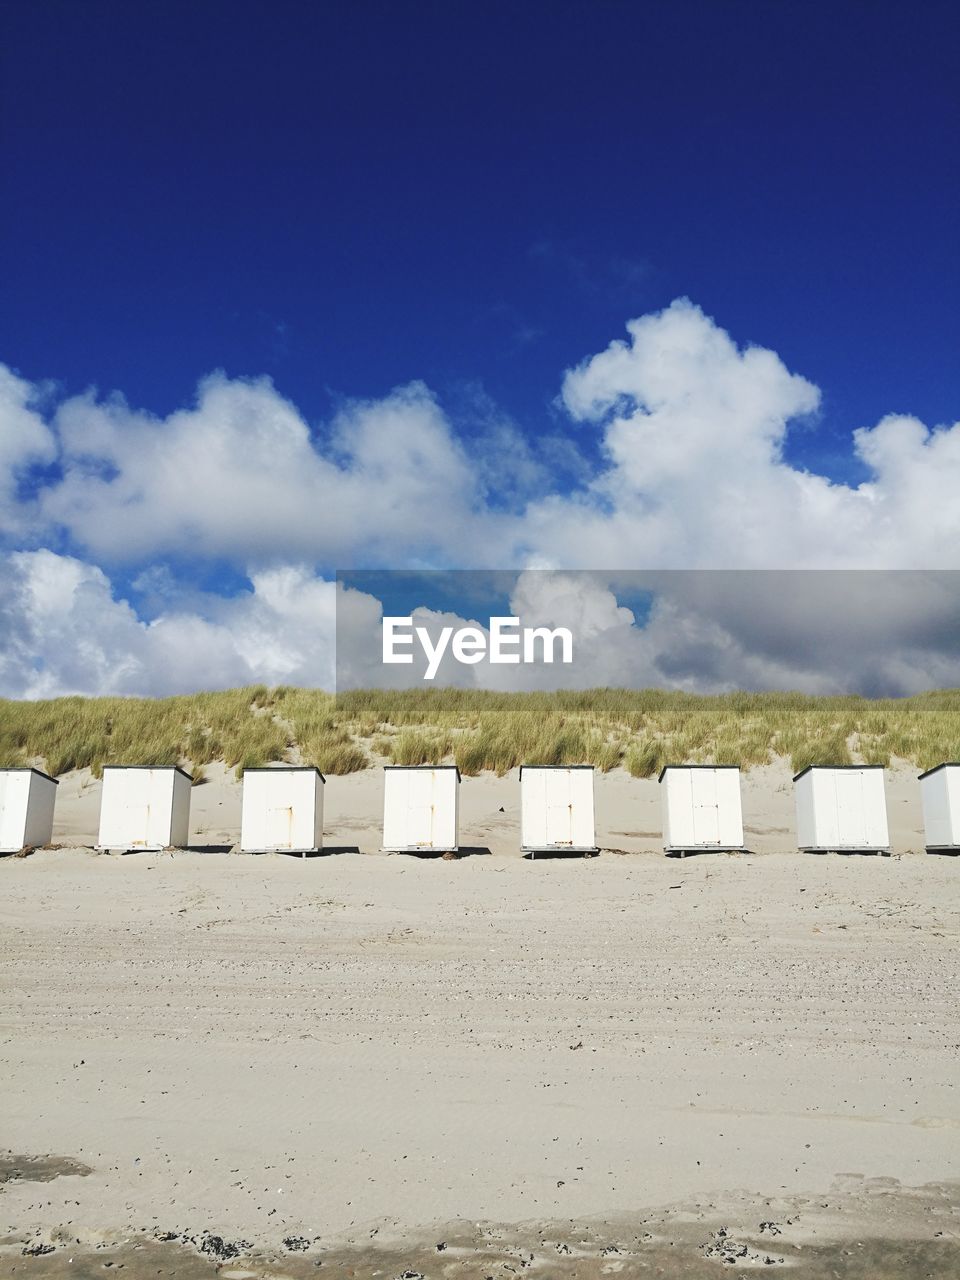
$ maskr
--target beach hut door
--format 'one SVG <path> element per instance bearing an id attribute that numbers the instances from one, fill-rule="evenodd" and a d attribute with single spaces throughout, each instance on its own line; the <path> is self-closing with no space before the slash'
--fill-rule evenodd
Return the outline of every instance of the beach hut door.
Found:
<path id="1" fill-rule="evenodd" d="M 694 833 L 695 843 L 699 846 L 720 845 L 720 825 L 717 776 L 713 770 L 694 770 L 693 807 Z"/>
<path id="2" fill-rule="evenodd" d="M 119 806 L 121 814 L 120 829 L 129 833 L 127 843 L 129 848 L 144 847 L 151 843 L 158 843 L 162 846 L 167 844 L 167 840 L 162 838 L 152 840 L 154 828 L 163 825 L 158 821 L 157 806 L 150 803 L 151 774 L 145 772 L 135 779 L 135 784 L 130 787 L 134 794 L 128 798 L 124 796 Z"/>
<path id="3" fill-rule="evenodd" d="M 842 848 L 856 848 L 864 843 L 863 822 L 863 782 L 861 774 L 854 770 L 846 771 L 838 770 L 835 775 L 837 803 L 838 842 Z"/>
<path id="4" fill-rule="evenodd" d="M 572 795 L 569 776 L 565 770 L 549 770 L 545 772 L 546 786 L 547 834 L 549 846 L 573 846 L 573 828 Z"/>
<path id="5" fill-rule="evenodd" d="M 149 841 L 152 830 L 150 805 L 142 804 L 133 804 L 125 806 L 125 820 L 131 833 L 139 833 L 131 835 L 129 843 L 131 848 L 145 846 Z"/>
<path id="6" fill-rule="evenodd" d="M 433 845 L 434 837 L 436 796 L 435 791 L 435 773 L 431 770 L 409 770 L 408 775 L 408 846 L 429 848 Z"/>
<path id="7" fill-rule="evenodd" d="M 275 776 L 267 774 L 268 780 L 270 802 L 266 809 L 268 840 L 270 846 L 280 849 L 293 849 L 295 844 L 295 790 L 298 775 L 278 771 Z"/>
<path id="8" fill-rule="evenodd" d="M 292 804 L 288 805 L 272 805 L 267 812 L 268 828 L 271 844 L 280 849 L 291 849 L 293 845 L 293 834 L 294 812 Z"/>

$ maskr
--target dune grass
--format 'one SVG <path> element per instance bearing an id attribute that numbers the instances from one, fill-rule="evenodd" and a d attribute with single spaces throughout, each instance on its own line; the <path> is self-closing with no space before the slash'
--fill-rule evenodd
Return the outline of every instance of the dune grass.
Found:
<path id="1" fill-rule="evenodd" d="M 960 757 L 960 690 L 939 691 L 903 699 L 872 700 L 858 697 L 812 697 L 788 693 L 736 693 L 708 697 L 673 691 L 604 689 L 553 693 L 505 694 L 460 690 L 360 691 L 334 697 L 318 690 L 262 686 L 160 699 L 68 697 L 39 702 L 0 701 L 0 767 L 35 763 L 56 775 L 87 766 L 98 776 L 105 763 L 206 765 L 219 760 L 237 771 L 274 762 L 315 764 L 326 774 L 351 773 L 386 761 L 398 764 L 456 763 L 466 776 L 490 769 L 501 774 L 520 763 L 593 764 L 604 771 L 621 766 L 637 777 L 655 776 L 664 763 L 724 763 L 749 768 L 781 755 L 798 771 L 808 764 L 887 763 L 898 757 L 923 768 Z"/>

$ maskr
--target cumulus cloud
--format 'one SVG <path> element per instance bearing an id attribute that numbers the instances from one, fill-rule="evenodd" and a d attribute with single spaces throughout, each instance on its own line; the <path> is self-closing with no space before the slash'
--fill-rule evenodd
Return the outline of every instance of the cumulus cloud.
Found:
<path id="1" fill-rule="evenodd" d="M 453 659 L 449 642 L 433 685 L 504 690 L 583 689 L 599 686 L 665 687 L 697 692 L 784 689 L 814 694 L 848 693 L 895 696 L 960 685 L 960 571 L 658 571 L 653 573 L 527 570 L 515 575 L 508 608 L 522 627 L 568 628 L 574 638 L 572 664 L 463 665 Z M 418 640 L 404 650 L 414 658 L 410 665 L 382 666 L 379 608 L 369 594 L 363 594 L 364 611 L 338 614 L 338 687 L 424 687 L 425 653 Z M 430 597 L 436 575 L 428 572 L 403 583 L 413 627 L 424 628 L 434 649 L 444 628 L 479 630 L 489 648 L 488 617 L 501 611 L 494 603 L 474 616 L 413 605 L 419 595 Z M 483 578 L 466 572 L 459 592 L 465 598 L 482 596 Z"/>
<path id="2" fill-rule="evenodd" d="M 523 627 L 568 627 L 575 638 L 573 665 L 462 665 L 445 652 L 434 685 L 499 689 L 587 688 L 599 685 L 654 686 L 717 692 L 743 688 L 895 695 L 960 684 L 960 572 L 665 572 L 641 574 L 530 570 L 515 575 L 508 607 Z M 159 695 L 261 682 L 326 687 L 421 687 L 426 660 L 417 646 L 414 666 L 381 665 L 381 603 L 372 593 L 320 578 L 304 565 L 254 571 L 250 590 L 228 599 L 194 592 L 189 610 L 171 605 L 148 623 L 117 595 L 99 566 L 43 550 L 11 553 L 0 561 L 0 696 L 51 697 L 69 693 Z M 477 627 L 489 640 L 488 619 L 500 604 L 472 616 L 412 603 L 409 615 L 436 643 L 443 628 Z M 412 602 L 429 583 L 429 574 L 405 581 Z M 463 583 L 463 596 L 483 597 L 483 580 Z M 644 612 L 621 603 L 642 597 L 650 603 Z"/>
<path id="3" fill-rule="evenodd" d="M 851 450 L 872 473 L 859 487 L 838 483 L 785 462 L 783 448 L 790 426 L 817 413 L 821 392 L 769 350 L 738 344 L 697 306 L 682 298 L 660 312 L 629 322 L 627 341 L 618 340 L 564 375 L 560 403 L 570 422 L 568 432 L 534 444 L 488 402 L 473 406 L 456 427 L 424 384 L 414 382 L 379 400 L 350 403 L 329 424 L 314 430 L 268 379 L 234 381 L 217 374 L 201 382 L 195 404 L 160 420 L 131 408 L 119 397 L 73 396 L 45 422 L 30 405 L 35 389 L 5 371 L 0 386 L 0 481 L 7 530 L 30 526 L 104 563 L 145 563 L 169 553 L 219 559 L 240 566 L 308 562 L 330 568 L 370 564 L 593 567 L 948 567 L 960 561 L 960 424 L 930 429 L 912 417 L 893 416 L 851 434 Z M 29 504 L 17 502 L 16 471 L 52 458 L 57 447 L 61 469 Z M 595 432 L 601 460 L 590 471 L 572 438 L 575 432 Z"/>
<path id="4" fill-rule="evenodd" d="M 662 312 L 629 323 L 630 342 L 618 341 L 565 375 L 562 401 L 572 418 L 600 428 L 609 465 L 579 493 L 536 500 L 526 510 L 526 541 L 557 565 L 645 567 L 948 567 L 960 563 L 960 505 L 947 496 L 960 484 L 960 424 L 931 433 L 912 418 L 891 418 L 854 434 L 854 449 L 874 475 L 859 488 L 837 483 L 785 463 L 782 450 L 790 424 L 816 412 L 821 398 L 817 387 L 789 370 L 775 353 L 755 347 L 739 349 L 727 333 L 687 300 L 679 300 Z"/>
<path id="5" fill-rule="evenodd" d="M 20 484 L 31 467 L 50 463 L 56 458 L 57 448 L 55 435 L 37 411 L 39 389 L 0 364 L 0 535 L 24 535 L 33 523 L 33 498 L 20 494 Z"/>
<path id="6" fill-rule="evenodd" d="M 960 656 L 954 639 L 960 630 L 960 573 L 953 571 L 687 571 L 622 576 L 618 586 L 645 587 L 653 597 L 645 634 L 654 651 L 661 683 L 693 690 L 792 689 L 812 694 L 851 692 L 872 696 L 894 696 L 960 684 Z"/>
<path id="7" fill-rule="evenodd" d="M 74 558 L 44 550 L 12 553 L 0 560 L 0 696 L 39 698 L 73 693 L 158 695 L 263 682 L 333 687 L 335 583 L 317 578 L 307 567 L 286 567 L 253 574 L 251 591 L 229 600 L 211 596 L 203 613 L 170 610 L 148 623 L 140 619 L 129 603 L 116 598 L 109 580 L 99 567 Z"/>
<path id="8" fill-rule="evenodd" d="M 662 311 L 628 322 L 627 334 L 564 375 L 557 407 L 567 421 L 548 439 L 533 440 L 476 389 L 456 421 L 421 382 L 413 382 L 378 400 L 349 402 L 329 423 L 313 424 L 266 379 L 205 378 L 193 404 L 162 419 L 94 392 L 60 401 L 0 365 L 0 546 L 7 548 L 0 588 L 0 690 L 20 696 L 75 691 L 155 692 L 265 680 L 330 684 L 333 670 L 334 569 L 361 565 L 633 570 L 830 568 L 960 568 L 960 424 L 929 427 L 911 416 L 893 415 L 851 432 L 851 452 L 870 472 L 861 485 L 841 484 L 786 462 L 784 444 L 795 423 L 815 428 L 821 391 L 771 350 L 739 344 L 694 304 L 682 298 Z M 852 631 L 843 635 L 855 659 L 850 667 L 800 616 L 803 590 L 767 609 L 751 587 L 693 584 L 661 596 L 641 626 L 618 599 L 614 578 L 583 600 L 562 576 L 520 579 L 513 604 L 526 617 L 572 607 L 594 655 L 584 682 L 816 687 L 817 679 L 864 682 L 866 652 Z M 930 583 L 910 598 L 915 634 L 887 629 L 889 656 L 870 652 L 877 688 L 956 679 L 951 659 L 933 633 L 956 620 Z M 228 598 L 186 587 L 165 560 L 245 575 L 248 589 Z M 855 607 L 856 590 L 837 599 L 837 609 L 866 627 L 883 603 Z M 149 618 L 121 599 L 111 580 L 130 580 Z M 376 626 L 378 601 L 351 597 L 350 607 Z"/>
<path id="9" fill-rule="evenodd" d="M 131 410 L 121 398 L 100 402 L 91 394 L 70 399 L 59 408 L 53 422 L 62 447 L 63 479 L 45 492 L 41 510 L 51 525 L 62 526 L 83 549 L 112 561 L 136 561 L 170 552 L 219 558 L 242 564 L 305 559 L 330 565 L 360 557 L 390 560 L 399 548 L 440 555 L 452 528 L 469 523 L 480 494 L 470 462 L 428 389 L 416 382 L 379 401 L 351 403 L 333 422 L 321 447 L 295 407 L 278 393 L 270 380 L 230 380 L 217 374 L 201 382 L 195 405 L 161 420 Z"/>

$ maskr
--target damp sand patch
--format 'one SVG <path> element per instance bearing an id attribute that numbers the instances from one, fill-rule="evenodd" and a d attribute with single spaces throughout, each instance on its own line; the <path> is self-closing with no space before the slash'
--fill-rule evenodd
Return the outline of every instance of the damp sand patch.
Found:
<path id="1" fill-rule="evenodd" d="M 906 1189 L 891 1179 L 860 1179 L 847 1175 L 821 1196 L 777 1198 L 734 1192 L 648 1211 L 571 1220 L 546 1220 L 512 1224 L 450 1222 L 408 1232 L 371 1224 L 349 1238 L 324 1238 L 307 1232 L 256 1245 L 219 1236 L 212 1228 L 200 1231 L 170 1230 L 113 1240 L 72 1241 L 67 1229 L 30 1240 L 5 1239 L 0 1250 L 0 1276 L 46 1280 L 88 1280 L 121 1271 L 125 1280 L 172 1277 L 178 1280 L 304 1280 L 308 1277 L 348 1277 L 352 1280 L 509 1280 L 522 1275 L 565 1280 L 667 1276 L 682 1280 L 706 1280 L 715 1275 L 759 1272 L 804 1280 L 916 1280 L 960 1275 L 960 1183 L 933 1183 Z"/>
<path id="2" fill-rule="evenodd" d="M 61 1155 L 24 1155 L 7 1152 L 0 1155 L 0 1185 L 11 1182 L 49 1182 L 64 1176 L 86 1176 L 93 1172 L 90 1167 L 75 1158 Z"/>

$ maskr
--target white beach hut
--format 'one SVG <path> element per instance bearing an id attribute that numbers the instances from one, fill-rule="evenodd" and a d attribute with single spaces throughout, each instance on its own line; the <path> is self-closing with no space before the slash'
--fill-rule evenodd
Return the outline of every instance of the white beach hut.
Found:
<path id="1" fill-rule="evenodd" d="M 798 846 L 801 851 L 826 851 L 889 852 L 889 837 L 884 784 L 884 769 L 880 766 L 825 766 L 811 765 L 794 776 Z"/>
<path id="2" fill-rule="evenodd" d="M 960 850 L 960 763 L 943 763 L 919 775 L 925 834 L 925 845 L 928 850 Z"/>
<path id="3" fill-rule="evenodd" d="M 384 803 L 383 848 L 386 852 L 454 851 L 458 849 L 459 801 L 460 772 L 456 766 L 385 766 L 384 771 Z"/>
<path id="4" fill-rule="evenodd" d="M 744 849 L 744 841 L 739 767 L 734 765 L 666 765 L 659 776 L 661 794 L 663 833 L 665 853 L 683 856 L 688 852 L 712 850 L 727 851 Z"/>
<path id="5" fill-rule="evenodd" d="M 245 769 L 243 779 L 240 846 L 242 851 L 275 851 L 307 853 L 322 848 L 324 776 L 315 766 L 275 766 Z"/>
<path id="6" fill-rule="evenodd" d="M 185 846 L 188 840 L 191 776 L 177 766 L 104 766 L 98 841 L 98 849 L 151 850 Z"/>
<path id="7" fill-rule="evenodd" d="M 0 852 L 18 852 L 26 848 L 47 845 L 52 839 L 54 811 L 58 781 L 36 768 L 21 767 L 0 770 Z"/>
<path id="8" fill-rule="evenodd" d="M 521 799 L 521 849 L 535 857 L 536 852 L 566 851 L 587 853 L 596 851 L 593 766 L 539 766 L 523 765 L 520 771 Z"/>

